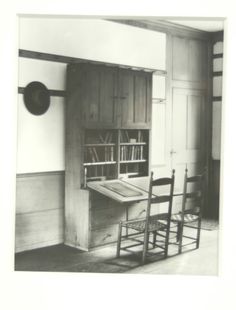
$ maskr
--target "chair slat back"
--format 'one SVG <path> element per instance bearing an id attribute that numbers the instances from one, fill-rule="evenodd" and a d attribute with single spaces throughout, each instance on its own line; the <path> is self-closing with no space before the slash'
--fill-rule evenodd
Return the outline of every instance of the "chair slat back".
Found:
<path id="1" fill-rule="evenodd" d="M 170 178 L 168 177 L 160 178 L 153 180 L 153 172 L 151 172 L 151 176 L 149 186 L 149 195 L 147 209 L 146 218 L 147 224 L 149 219 L 152 204 L 154 204 L 158 203 L 159 204 L 164 203 L 168 203 L 168 214 L 169 218 L 171 217 L 172 205 L 174 186 L 175 175 L 175 170 L 173 170 L 172 173 L 172 177 Z M 155 197 L 153 197 L 153 187 L 159 187 L 161 186 L 169 186 L 169 190 L 165 194 L 158 196 L 155 193 Z"/>
<path id="2" fill-rule="evenodd" d="M 201 214 L 204 201 L 204 195 L 205 177 L 206 171 L 204 171 L 201 175 L 197 175 L 189 177 L 188 174 L 188 169 L 185 169 L 184 186 L 183 192 L 182 209 L 182 216 L 187 213 L 191 213 L 191 210 L 196 210 L 196 207 L 191 207 L 189 210 L 187 207 L 187 200 L 190 199 L 197 203 L 198 213 L 199 214 Z M 190 185 L 193 187 L 195 186 L 196 187 L 192 190 L 189 189 Z M 197 186 L 197 191 L 196 189 Z"/>
<path id="3" fill-rule="evenodd" d="M 152 183 L 152 187 L 154 186 L 158 186 L 171 185 L 173 181 L 172 178 L 158 178 L 160 179 L 153 180 Z"/>
<path id="4" fill-rule="evenodd" d="M 151 202 L 152 204 L 157 203 L 163 203 L 168 202 L 173 198 L 169 195 L 164 195 L 160 196 L 157 196 L 151 199 Z"/>
<path id="5" fill-rule="evenodd" d="M 192 192 L 189 193 L 186 193 L 186 200 L 187 198 L 192 199 L 201 199 L 202 195 L 202 191 L 200 190 Z"/>

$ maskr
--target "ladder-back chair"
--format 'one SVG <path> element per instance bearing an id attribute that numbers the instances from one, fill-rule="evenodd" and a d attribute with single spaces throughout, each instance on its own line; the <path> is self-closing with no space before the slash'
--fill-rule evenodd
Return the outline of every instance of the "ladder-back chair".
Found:
<path id="1" fill-rule="evenodd" d="M 182 249 L 184 246 L 188 246 L 192 244 L 196 244 L 196 248 L 199 248 L 200 240 L 201 225 L 202 211 L 204 203 L 205 176 L 206 172 L 205 170 L 203 174 L 189 177 L 187 168 L 185 171 L 183 192 L 182 205 L 182 209 L 179 213 L 171 215 L 171 222 L 177 224 L 177 234 L 178 254 L 182 253 Z M 192 228 L 186 235 L 184 228 Z M 184 243 L 182 241 L 187 239 L 191 242 Z M 192 229 L 196 229 L 197 233 L 193 235 L 193 231 Z"/>
<path id="2" fill-rule="evenodd" d="M 153 255 L 157 254 L 159 255 L 164 254 L 164 258 L 166 258 L 168 254 L 169 235 L 172 205 L 174 186 L 174 175 L 175 171 L 173 170 L 171 177 L 160 178 L 153 180 L 153 172 L 151 173 L 146 214 L 145 218 L 129 220 L 120 222 L 118 231 L 117 252 L 117 257 L 120 257 L 120 251 L 122 250 L 133 253 L 138 253 L 131 250 L 134 247 L 141 247 L 142 263 L 144 264 L 148 255 Z M 162 204 L 164 211 L 154 214 L 152 212 L 152 207 L 157 206 L 156 204 Z M 167 191 L 162 195 L 158 196 L 158 188 L 162 187 L 164 186 L 168 187 Z M 153 189 L 155 186 L 155 194 L 153 194 Z M 154 236 L 153 237 L 151 242 L 150 235 Z"/>

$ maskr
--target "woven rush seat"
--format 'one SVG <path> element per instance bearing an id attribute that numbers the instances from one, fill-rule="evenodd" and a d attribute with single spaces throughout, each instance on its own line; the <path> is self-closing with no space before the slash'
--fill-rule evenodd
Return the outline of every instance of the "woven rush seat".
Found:
<path id="1" fill-rule="evenodd" d="M 199 216 L 194 214 L 185 214 L 183 218 L 183 221 L 186 223 L 188 223 L 198 220 Z M 182 221 L 182 217 L 181 213 L 177 213 L 179 214 L 173 214 L 171 217 L 171 221 L 180 222 Z"/>
<path id="2" fill-rule="evenodd" d="M 163 222 L 165 221 L 160 222 L 157 218 L 158 217 L 154 217 L 149 219 L 148 230 L 149 232 L 164 229 L 166 229 L 167 225 L 164 223 Z M 123 226 L 142 232 L 144 232 L 146 223 L 146 220 L 144 219 L 142 220 L 133 222 L 129 222 L 122 225 Z"/>

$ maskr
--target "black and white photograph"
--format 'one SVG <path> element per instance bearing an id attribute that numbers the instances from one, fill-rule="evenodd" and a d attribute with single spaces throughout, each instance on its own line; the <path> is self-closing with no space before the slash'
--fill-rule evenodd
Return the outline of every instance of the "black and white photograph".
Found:
<path id="1" fill-rule="evenodd" d="M 133 273 L 195 275 L 218 275 L 219 191 L 220 177 L 222 86 L 224 47 L 224 23 L 223 19 L 205 20 L 161 20 L 157 18 L 92 18 L 19 16 L 19 49 L 16 202 L 15 241 L 15 271 L 89 272 L 96 273 Z"/>
<path id="2" fill-rule="evenodd" d="M 0 131 L 1 135 L 0 230 L 1 253 L 0 258 L 1 309 L 65 310 L 70 308 L 106 310 L 111 309 L 147 309 L 152 308 L 204 310 L 235 309 L 235 278 L 236 274 L 234 181 L 236 172 L 235 114 L 234 93 L 236 43 L 235 38 L 236 22 L 234 6 L 227 0 L 223 3 L 210 0 L 194 2 L 180 1 L 93 1 L 49 1 L 9 0 L 0 13 L 1 67 Z"/>

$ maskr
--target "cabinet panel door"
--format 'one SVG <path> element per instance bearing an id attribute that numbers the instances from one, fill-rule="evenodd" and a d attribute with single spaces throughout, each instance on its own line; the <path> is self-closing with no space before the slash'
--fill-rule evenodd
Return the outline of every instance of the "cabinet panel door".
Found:
<path id="1" fill-rule="evenodd" d="M 88 65 L 86 70 L 85 70 L 78 73 L 81 74 L 81 84 L 79 88 L 80 95 L 79 98 L 80 101 L 79 104 L 81 108 L 82 113 L 82 121 L 84 125 L 92 124 L 95 123 L 95 124 L 99 122 L 99 96 L 100 78 L 100 74 L 99 70 L 97 70 L 96 66 L 93 67 Z"/>
<path id="2" fill-rule="evenodd" d="M 103 67 L 105 68 L 101 68 L 100 75 L 100 85 L 99 108 L 99 121 L 103 126 L 107 127 L 107 126 L 112 128 L 116 127 L 117 121 L 116 122 L 117 106 L 117 69 L 115 68 Z"/>
<path id="3" fill-rule="evenodd" d="M 124 127 L 128 125 L 132 125 L 134 122 L 134 91 L 135 87 L 134 82 L 134 75 L 132 71 L 123 69 L 124 70 L 120 69 L 119 72 L 119 90 L 118 94 L 119 98 L 119 108 L 117 112 L 117 120 L 121 127 Z"/>
<path id="4" fill-rule="evenodd" d="M 141 125 L 145 126 L 150 124 L 150 110 L 151 102 L 150 97 L 151 99 L 151 86 L 150 75 L 144 74 L 141 72 L 137 72 L 135 75 L 135 90 L 134 94 L 135 98 L 134 115 L 134 121 L 136 125 Z"/>
<path id="5" fill-rule="evenodd" d="M 112 128 L 116 127 L 115 106 L 117 100 L 116 96 L 117 74 L 117 69 L 103 66 L 95 65 L 83 65 L 80 64 L 81 70 L 77 70 L 78 72 L 80 83 L 77 90 L 79 93 L 78 99 L 78 103 L 81 109 L 81 118 L 83 125 L 87 128 L 101 127 L 108 128 Z"/>
<path id="6" fill-rule="evenodd" d="M 119 71 L 119 93 L 118 93 L 120 105 L 120 113 L 118 113 L 118 122 L 120 122 L 122 128 L 126 127 L 129 128 L 149 128 L 150 124 L 151 112 L 151 74 L 143 72 L 133 71 L 124 69 Z"/>

